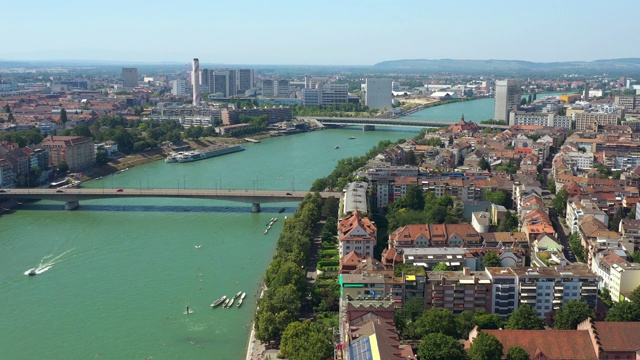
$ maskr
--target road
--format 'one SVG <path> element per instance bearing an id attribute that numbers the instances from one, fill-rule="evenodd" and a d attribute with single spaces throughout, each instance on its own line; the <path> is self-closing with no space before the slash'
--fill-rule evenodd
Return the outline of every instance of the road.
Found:
<path id="1" fill-rule="evenodd" d="M 557 235 L 557 239 L 564 248 L 563 251 L 565 258 L 570 262 L 577 262 L 577 260 L 567 241 L 568 236 L 564 227 L 561 223 L 562 219 L 558 217 L 557 211 L 553 208 L 549 206 L 549 216 L 555 231 Z"/>

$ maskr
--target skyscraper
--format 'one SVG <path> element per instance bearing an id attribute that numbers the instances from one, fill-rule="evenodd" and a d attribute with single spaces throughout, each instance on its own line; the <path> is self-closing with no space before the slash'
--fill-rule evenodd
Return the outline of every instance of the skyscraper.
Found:
<path id="1" fill-rule="evenodd" d="M 248 90 L 254 88 L 254 69 L 236 69 L 237 81 L 237 94 L 242 95 Z"/>
<path id="2" fill-rule="evenodd" d="M 371 109 L 379 110 L 385 108 L 389 109 L 393 105 L 391 104 L 392 98 L 392 81 L 389 79 L 375 79 L 367 78 L 366 82 L 365 105 Z"/>
<path id="3" fill-rule="evenodd" d="M 126 90 L 130 90 L 138 86 L 138 79 L 137 68 L 122 68 L 123 88 Z"/>
<path id="4" fill-rule="evenodd" d="M 191 77 L 192 84 L 193 90 L 193 106 L 200 106 L 201 97 L 200 90 L 200 78 L 199 61 L 196 57 L 193 60 L 193 67 Z"/>
<path id="5" fill-rule="evenodd" d="M 522 84 L 521 80 L 510 79 L 506 80 L 497 80 L 495 88 L 495 98 L 494 121 L 502 121 L 509 122 L 509 113 L 512 111 L 516 111 L 521 99 L 522 90 L 521 89 Z"/>

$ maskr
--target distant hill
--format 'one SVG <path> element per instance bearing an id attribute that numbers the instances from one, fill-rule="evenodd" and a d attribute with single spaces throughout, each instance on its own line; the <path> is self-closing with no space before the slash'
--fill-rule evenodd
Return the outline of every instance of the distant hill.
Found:
<path id="1" fill-rule="evenodd" d="M 516 60 L 497 60 L 493 59 L 485 60 L 428 59 L 412 59 L 387 61 L 376 64 L 372 68 L 387 72 L 393 70 L 404 72 L 427 72 L 478 73 L 489 74 L 538 73 L 546 73 L 555 74 L 562 73 L 587 74 L 606 73 L 611 75 L 616 74 L 640 74 L 640 58 L 624 58 L 620 59 L 597 60 L 588 62 L 584 61 L 551 62 L 547 63 Z"/>

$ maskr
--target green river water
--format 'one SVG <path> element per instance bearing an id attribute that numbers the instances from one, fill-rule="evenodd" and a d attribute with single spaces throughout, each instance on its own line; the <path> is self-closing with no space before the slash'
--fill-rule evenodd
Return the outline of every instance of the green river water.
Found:
<path id="1" fill-rule="evenodd" d="M 263 213 L 250 213 L 250 204 L 206 200 L 154 199 L 111 199 L 82 202 L 78 211 L 63 211 L 61 203 L 44 201 L 23 205 L 18 211 L 0 217 L 0 306 L 4 314 L 0 328 L 0 357 L 7 359 L 243 359 L 245 353 L 260 280 L 271 259 L 282 225 L 283 216 L 292 214 L 298 203 L 263 204 Z M 329 174 L 339 159 L 363 154 L 382 139 L 412 138 L 416 132 L 402 130 L 365 132 L 354 129 L 322 131 L 270 139 L 258 144 L 248 144 L 246 151 L 185 164 L 157 162 L 133 168 L 125 172 L 85 183 L 85 187 L 95 187 L 113 191 L 118 188 L 190 188 L 307 190 L 315 179 Z M 248 292 L 243 307 L 209 309 L 209 304 L 222 295 L 232 296 L 239 291 Z M 23 272 L 38 265 L 51 267 L 38 276 L 28 277 Z M 272 217 L 279 218 L 270 232 L 264 236 L 265 223 Z M 277 213 L 284 205 L 286 213 Z M 185 314 L 187 305 L 193 313 Z"/>

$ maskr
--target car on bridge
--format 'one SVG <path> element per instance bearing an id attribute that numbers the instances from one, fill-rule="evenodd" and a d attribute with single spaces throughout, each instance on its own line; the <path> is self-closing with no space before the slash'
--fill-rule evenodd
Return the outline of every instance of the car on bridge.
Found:
<path id="1" fill-rule="evenodd" d="M 59 189 L 55 191 L 57 192 L 55 193 L 64 193 L 64 191 Z"/>
<path id="2" fill-rule="evenodd" d="M 116 192 L 121 192 L 125 191 L 121 188 L 119 189 L 117 189 Z"/>

